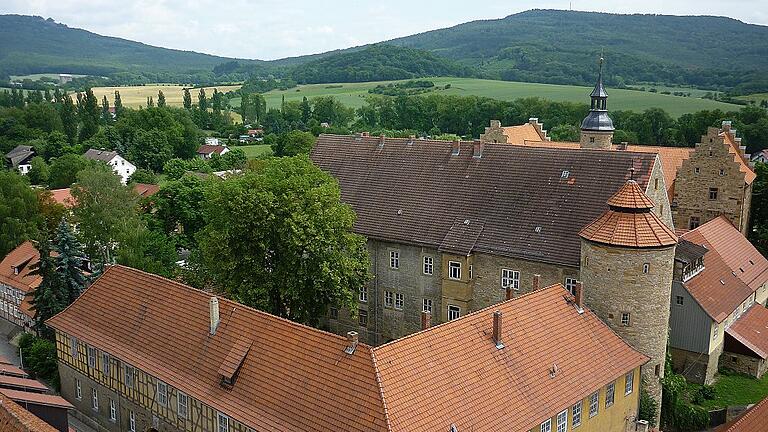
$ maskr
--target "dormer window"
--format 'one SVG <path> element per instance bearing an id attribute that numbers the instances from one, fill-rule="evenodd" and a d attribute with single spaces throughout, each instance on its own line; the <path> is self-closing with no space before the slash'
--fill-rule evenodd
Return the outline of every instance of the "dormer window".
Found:
<path id="1" fill-rule="evenodd" d="M 14 275 L 18 275 L 20 273 L 19 269 L 20 268 L 15 266 L 13 267 Z"/>

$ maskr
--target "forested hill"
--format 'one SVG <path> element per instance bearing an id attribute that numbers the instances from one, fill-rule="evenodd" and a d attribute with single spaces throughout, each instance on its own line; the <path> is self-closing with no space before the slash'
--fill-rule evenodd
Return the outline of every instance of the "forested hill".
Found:
<path id="1" fill-rule="evenodd" d="M 52 20 L 33 16 L 11 15 L 0 15 L 0 75 L 19 75 L 44 72 L 59 73 L 65 72 L 78 74 L 105 75 L 117 72 L 136 71 L 187 73 L 199 71 L 211 71 L 213 67 L 231 59 L 188 51 L 161 48 L 119 38 L 103 36 L 85 30 L 67 27 Z"/>
<path id="2" fill-rule="evenodd" d="M 623 81 L 674 82 L 705 86 L 737 86 L 768 79 L 768 27 L 748 24 L 730 18 L 703 16 L 627 15 L 586 12 L 547 10 L 534 10 L 511 15 L 502 19 L 477 21 L 388 41 L 392 44 L 431 51 L 435 54 L 476 66 L 491 77 L 512 80 L 575 84 L 591 84 L 594 80 L 596 60 L 601 49 L 605 50 L 607 74 L 614 85 Z"/>

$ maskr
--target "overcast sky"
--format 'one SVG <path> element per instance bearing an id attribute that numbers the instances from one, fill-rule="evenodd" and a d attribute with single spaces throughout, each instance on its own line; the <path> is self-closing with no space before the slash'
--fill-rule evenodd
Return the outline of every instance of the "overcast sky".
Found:
<path id="1" fill-rule="evenodd" d="M 569 9 L 570 3 L 566 0 L 472 0 L 387 0 L 381 1 L 349 0 L 30 0 L 0 0 L 0 13 L 39 15 L 62 23 L 104 35 L 115 36 L 163 47 L 197 51 L 229 57 L 271 59 L 315 53 L 380 41 L 479 19 L 499 18 L 533 8 Z M 572 9 L 622 13 L 650 13 L 684 15 L 709 15 L 728 16 L 750 23 L 768 25 L 768 0 L 589 0 L 573 0 Z"/>

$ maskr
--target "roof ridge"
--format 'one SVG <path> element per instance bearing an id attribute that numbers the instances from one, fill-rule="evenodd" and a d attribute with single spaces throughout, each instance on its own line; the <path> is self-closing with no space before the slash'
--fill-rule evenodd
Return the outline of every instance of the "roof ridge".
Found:
<path id="1" fill-rule="evenodd" d="M 384 413 L 384 418 L 386 423 L 386 427 L 388 431 L 392 431 L 391 423 L 389 417 L 389 413 L 386 400 L 384 393 L 383 385 L 377 361 L 376 360 L 375 353 L 372 348 L 369 352 L 371 358 L 376 380 L 378 391 L 379 397 L 381 398 L 382 406 Z"/>

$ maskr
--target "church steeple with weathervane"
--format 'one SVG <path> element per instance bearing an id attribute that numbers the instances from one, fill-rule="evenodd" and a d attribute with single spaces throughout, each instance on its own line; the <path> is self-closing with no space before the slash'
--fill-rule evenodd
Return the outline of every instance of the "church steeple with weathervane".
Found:
<path id="1" fill-rule="evenodd" d="M 590 112 L 581 124 L 581 133 L 580 142 L 582 148 L 611 149 L 614 128 L 613 123 L 607 112 L 607 101 L 608 95 L 603 85 L 602 72 L 604 60 L 602 53 L 599 62 L 599 70 L 597 82 L 590 96 L 591 100 L 591 105 Z"/>

